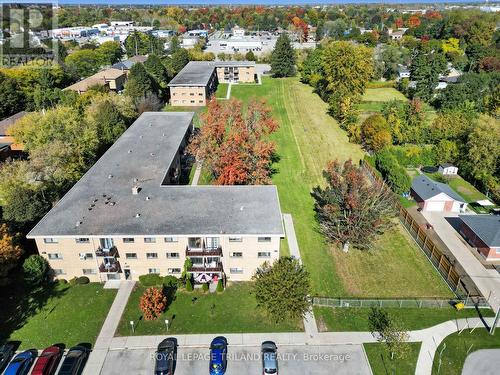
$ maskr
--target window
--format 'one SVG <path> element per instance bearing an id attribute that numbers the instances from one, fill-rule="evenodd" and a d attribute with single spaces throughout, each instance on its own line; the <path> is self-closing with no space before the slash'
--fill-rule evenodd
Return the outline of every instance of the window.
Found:
<path id="1" fill-rule="evenodd" d="M 155 243 L 156 241 L 157 240 L 153 237 L 145 237 L 144 239 L 144 243 Z"/>
<path id="2" fill-rule="evenodd" d="M 90 238 L 79 238 L 75 239 L 75 241 L 77 244 L 88 244 L 90 242 L 89 239 Z"/>
<path id="3" fill-rule="evenodd" d="M 271 252 L 258 252 L 258 257 L 261 258 L 270 258 L 271 256 Z"/>
<path id="4" fill-rule="evenodd" d="M 158 258 L 158 254 L 156 253 L 146 253 L 147 260 L 148 259 L 156 259 Z"/>
<path id="5" fill-rule="evenodd" d="M 89 275 L 96 274 L 96 270 L 94 269 L 84 269 L 82 271 L 84 276 L 85 275 Z"/>
<path id="6" fill-rule="evenodd" d="M 242 252 L 234 252 L 230 253 L 230 255 L 231 257 L 240 258 L 243 256 Z"/>
<path id="7" fill-rule="evenodd" d="M 109 249 L 113 248 L 114 244 L 113 239 L 111 238 L 101 238 L 100 241 L 100 245 L 102 249 Z"/>
<path id="8" fill-rule="evenodd" d="M 189 238 L 188 240 L 188 244 L 189 248 L 196 248 L 198 249 L 202 247 L 202 239 L 198 237 L 194 238 Z"/>
<path id="9" fill-rule="evenodd" d="M 230 273 L 233 274 L 241 274 L 243 273 L 243 269 L 241 268 L 230 268 Z"/>
<path id="10" fill-rule="evenodd" d="M 63 258 L 62 254 L 58 253 L 48 253 L 48 257 L 50 260 L 54 260 L 63 259 Z"/>
<path id="11" fill-rule="evenodd" d="M 180 256 L 180 254 L 176 252 L 172 252 L 170 253 L 166 253 L 166 257 L 170 259 L 178 259 Z"/>
<path id="12" fill-rule="evenodd" d="M 168 274 L 177 274 L 181 273 L 181 269 L 179 268 L 168 268 Z"/>
<path id="13" fill-rule="evenodd" d="M 63 269 L 53 269 L 54 274 L 57 275 L 64 275 L 65 273 Z"/>
<path id="14" fill-rule="evenodd" d="M 258 242 L 271 242 L 271 237 L 258 237 Z"/>
<path id="15" fill-rule="evenodd" d="M 126 258 L 127 259 L 137 259 L 137 253 L 127 253 L 125 254 Z"/>
<path id="16" fill-rule="evenodd" d="M 151 274 L 160 274 L 160 270 L 157 268 L 149 268 L 148 271 Z"/>
<path id="17" fill-rule="evenodd" d="M 206 240 L 206 248 L 209 249 L 215 249 L 219 248 L 219 238 L 217 237 L 207 237 Z"/>
<path id="18" fill-rule="evenodd" d="M 134 243 L 134 238 L 123 238 L 123 243 Z"/>
<path id="19" fill-rule="evenodd" d="M 178 238 L 176 237 L 165 237 L 164 240 L 166 243 L 171 243 L 178 242 Z"/>
<path id="20" fill-rule="evenodd" d="M 229 237 L 229 242 L 242 242 L 242 237 Z"/>
<path id="21" fill-rule="evenodd" d="M 91 253 L 79 253 L 79 256 L 81 260 L 93 259 L 93 254 Z"/>
<path id="22" fill-rule="evenodd" d="M 198 93 L 199 96 L 203 96 L 203 93 Z"/>
<path id="23" fill-rule="evenodd" d="M 195 100 L 190 100 L 190 103 L 195 103 Z"/>
<path id="24" fill-rule="evenodd" d="M 58 242 L 59 241 L 55 238 L 44 238 L 44 243 L 49 244 L 57 244 Z"/>
<path id="25" fill-rule="evenodd" d="M 194 93 L 190 93 L 190 96 L 194 96 Z"/>

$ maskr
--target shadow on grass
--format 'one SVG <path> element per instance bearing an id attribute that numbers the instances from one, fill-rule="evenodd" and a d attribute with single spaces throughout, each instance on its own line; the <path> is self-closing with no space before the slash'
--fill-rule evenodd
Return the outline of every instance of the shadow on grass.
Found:
<path id="1" fill-rule="evenodd" d="M 39 313 L 51 298 L 58 298 L 62 296 L 66 293 L 67 288 L 59 287 L 57 282 L 49 282 L 36 287 L 28 285 L 24 282 L 21 276 L 15 277 L 9 285 L 0 287 L 0 322 L 2 322 L 0 332 L 0 342 L 7 340 L 12 333 L 24 326 L 29 319 Z M 45 314 L 50 314 L 50 311 Z"/>

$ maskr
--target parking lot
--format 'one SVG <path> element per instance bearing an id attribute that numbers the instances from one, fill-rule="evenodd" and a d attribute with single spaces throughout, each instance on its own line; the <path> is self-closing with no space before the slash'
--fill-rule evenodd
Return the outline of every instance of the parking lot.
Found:
<path id="1" fill-rule="evenodd" d="M 289 346 L 278 348 L 279 371 L 284 374 L 293 375 L 359 374 L 360 375 L 371 374 L 370 368 L 361 345 L 333 345 L 331 346 Z M 108 352 L 101 374 L 106 375 L 119 375 L 123 374 L 146 375 L 152 374 L 154 370 L 154 349 L 133 349 L 131 350 L 112 350 Z M 227 375 L 253 375 L 258 374 L 262 371 L 259 347 L 228 347 L 228 362 Z M 175 375 L 194 375 L 208 374 L 209 360 L 209 348 L 184 348 L 178 348 Z"/>

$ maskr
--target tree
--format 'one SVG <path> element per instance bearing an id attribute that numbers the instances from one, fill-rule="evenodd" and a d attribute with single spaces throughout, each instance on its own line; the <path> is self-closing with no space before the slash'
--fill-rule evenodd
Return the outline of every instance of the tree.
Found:
<path id="1" fill-rule="evenodd" d="M 460 152 L 457 144 L 455 141 L 443 139 L 435 146 L 436 160 L 440 163 L 454 163 L 458 160 Z"/>
<path id="2" fill-rule="evenodd" d="M 402 46 L 388 44 L 383 48 L 381 53 L 378 58 L 382 64 L 382 76 L 387 79 L 391 80 L 397 77 L 400 65 L 405 65 L 408 63 L 410 55 L 408 49 Z"/>
<path id="3" fill-rule="evenodd" d="M 376 153 L 376 164 L 377 168 L 381 173 L 383 177 L 395 193 L 400 194 L 409 192 L 411 185 L 411 180 L 406 171 L 399 163 L 396 157 L 390 150 L 386 148 Z"/>
<path id="4" fill-rule="evenodd" d="M 145 97 L 149 94 L 156 94 L 158 90 L 155 82 L 145 69 L 144 65 L 140 63 L 136 63 L 131 67 L 127 82 L 125 85 L 125 94 L 129 96 L 137 103 L 138 100 Z"/>
<path id="5" fill-rule="evenodd" d="M 31 255 L 24 261 L 23 266 L 24 277 L 27 282 L 33 285 L 38 285 L 42 283 L 46 277 L 50 268 L 49 264 L 45 258 L 41 256 L 37 255 Z"/>
<path id="6" fill-rule="evenodd" d="M 128 57 L 139 55 L 154 54 L 158 54 L 162 52 L 164 48 L 163 43 L 160 39 L 151 34 L 144 33 L 139 31 L 135 31 L 129 34 L 125 40 L 124 45 Z"/>
<path id="7" fill-rule="evenodd" d="M 275 144 L 265 138 L 278 129 L 278 123 L 272 118 L 270 109 L 261 101 L 251 100 L 245 112 L 241 102 L 234 100 L 219 102 L 214 98 L 209 101 L 206 112 L 201 117 L 202 127 L 188 148 L 213 174 L 216 179 L 216 183 L 222 185 L 251 184 L 266 184 L 270 182 L 272 159 L 275 152 Z"/>
<path id="8" fill-rule="evenodd" d="M 179 49 L 172 53 L 171 57 L 166 60 L 165 64 L 168 70 L 170 76 L 174 76 L 179 73 L 182 69 L 189 61 L 189 54 L 187 50 L 180 47 Z"/>
<path id="9" fill-rule="evenodd" d="M 98 72 L 101 66 L 102 56 L 95 50 L 85 49 L 75 51 L 69 55 L 65 58 L 65 62 L 67 69 L 73 77 L 80 79 L 88 77 Z"/>
<path id="10" fill-rule="evenodd" d="M 307 271 L 297 258 L 289 257 L 281 257 L 272 263 L 266 262 L 257 269 L 252 279 L 255 281 L 254 288 L 255 297 L 257 301 L 257 305 L 265 310 L 271 318 L 277 323 L 290 320 L 302 319 L 308 311 L 310 307 L 310 302 L 308 296 L 311 290 L 309 273 Z"/>
<path id="11" fill-rule="evenodd" d="M 110 146 L 126 129 L 126 121 L 112 100 L 110 95 L 96 96 L 85 110 L 85 117 L 91 126 L 96 130 L 100 145 L 101 151 Z"/>
<path id="12" fill-rule="evenodd" d="M 390 317 L 387 311 L 378 308 L 372 307 L 368 317 L 369 328 L 372 334 L 377 334 L 377 340 L 386 344 L 387 348 L 391 354 L 391 360 L 395 357 L 399 359 L 403 359 L 408 355 L 409 349 L 408 342 L 409 334 L 401 328 L 401 324 Z"/>
<path id="13" fill-rule="evenodd" d="M 327 183 L 326 187 L 317 186 L 313 188 L 312 195 L 315 200 L 315 212 L 321 230 L 328 239 L 343 246 L 343 250 L 347 252 L 351 244 L 360 249 L 369 249 L 377 237 L 392 226 L 392 219 L 395 215 L 393 196 L 392 192 L 381 183 L 377 181 L 370 183 L 362 170 L 354 165 L 350 159 L 342 165 L 337 161 L 330 162 L 323 174 Z"/>
<path id="14" fill-rule="evenodd" d="M 25 103 L 25 97 L 18 84 L 16 80 L 8 77 L 1 73 L 0 74 L 0 119 L 10 116 L 23 110 Z"/>
<path id="15" fill-rule="evenodd" d="M 376 152 L 392 144 L 391 130 L 385 119 L 381 114 L 375 114 L 370 116 L 362 123 L 361 130 L 362 139 L 365 145 L 371 150 Z"/>
<path id="16" fill-rule="evenodd" d="M 416 87 L 414 90 L 413 96 L 420 98 L 425 101 L 429 101 L 432 97 L 435 89 L 438 83 L 438 79 L 439 75 L 445 72 L 447 68 L 446 59 L 444 55 L 436 51 L 428 52 L 420 49 L 412 60 L 410 68 L 411 80 L 416 81 Z"/>
<path id="17" fill-rule="evenodd" d="M 295 69 L 296 59 L 295 52 L 291 44 L 291 42 L 287 34 L 281 34 L 276 42 L 275 47 L 271 55 L 271 70 L 274 77 L 289 77 L 295 75 Z"/>
<path id="18" fill-rule="evenodd" d="M 245 59 L 248 61 L 256 61 L 257 59 L 254 53 L 252 52 L 254 51 L 249 50 L 245 55 Z"/>
<path id="19" fill-rule="evenodd" d="M 164 89 L 166 88 L 169 81 L 169 76 L 168 72 L 166 68 L 163 64 L 160 58 L 156 55 L 150 55 L 143 65 L 149 75 L 155 79 L 157 86 L 158 86 Z"/>
<path id="20" fill-rule="evenodd" d="M 339 18 L 333 21 L 326 21 L 324 24 L 323 31 L 323 35 L 329 37 L 331 37 L 338 40 L 344 38 L 344 33 L 349 29 L 349 25 L 341 18 Z"/>
<path id="21" fill-rule="evenodd" d="M 151 287 L 146 290 L 141 297 L 139 306 L 143 314 L 144 320 L 154 320 L 158 319 L 162 312 L 166 309 L 167 305 L 167 299 L 162 290 L 163 289 Z"/>
<path id="22" fill-rule="evenodd" d="M 5 278 L 10 270 L 14 268 L 19 260 L 23 252 L 21 248 L 17 243 L 17 238 L 11 234 L 7 225 L 4 223 L 0 225 L 0 278 Z"/>
<path id="23" fill-rule="evenodd" d="M 101 65 L 112 65 L 120 61 L 124 54 L 123 50 L 119 42 L 111 41 L 107 41 L 100 45 L 96 50 L 101 62 Z"/>

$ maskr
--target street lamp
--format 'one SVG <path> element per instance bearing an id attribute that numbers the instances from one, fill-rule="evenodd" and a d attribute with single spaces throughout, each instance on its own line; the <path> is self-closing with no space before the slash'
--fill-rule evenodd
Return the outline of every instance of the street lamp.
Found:
<path id="1" fill-rule="evenodd" d="M 134 325 L 134 321 L 130 321 L 131 329 L 132 327 L 132 332 L 135 333 Z"/>

